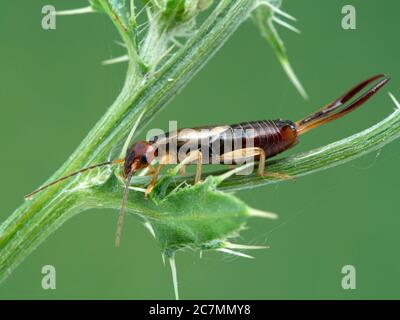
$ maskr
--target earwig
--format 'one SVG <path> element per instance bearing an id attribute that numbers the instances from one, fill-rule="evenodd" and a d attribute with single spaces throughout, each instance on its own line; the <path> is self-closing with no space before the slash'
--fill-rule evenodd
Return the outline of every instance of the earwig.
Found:
<path id="1" fill-rule="evenodd" d="M 104 166 L 123 164 L 122 174 L 125 180 L 125 185 L 117 227 L 115 245 L 119 246 L 121 233 L 131 180 L 135 172 L 141 169 L 151 167 L 153 176 L 144 196 L 149 194 L 156 183 L 161 167 L 166 164 L 172 164 L 169 147 L 171 139 L 176 139 L 177 153 L 185 144 L 195 145 L 196 152 L 187 155 L 197 162 L 195 184 L 201 179 L 202 165 L 206 163 L 214 163 L 203 156 L 201 143 L 205 139 L 211 142 L 218 141 L 220 154 L 219 163 L 224 164 L 227 160 L 231 160 L 235 163 L 245 155 L 251 155 L 258 163 L 258 175 L 264 176 L 265 163 L 266 159 L 281 153 L 297 144 L 300 135 L 329 122 L 340 118 L 361 106 L 382 88 L 390 79 L 382 75 L 376 75 L 360 83 L 344 94 L 329 104 L 296 122 L 281 119 L 247 122 L 231 125 L 201 127 L 190 129 L 183 129 L 163 135 L 155 136 L 147 141 L 139 141 L 130 146 L 126 152 L 125 158 L 110 161 L 89 166 L 53 181 L 28 194 L 25 198 L 29 198 L 43 190 L 49 187 L 86 171 Z M 168 152 L 160 158 L 158 167 L 154 169 L 150 164 L 159 154 L 160 145 L 166 146 Z M 240 147 L 228 152 L 223 153 L 225 145 L 231 144 L 233 140 L 238 140 L 242 142 Z M 352 102 L 345 106 L 354 96 L 376 80 L 380 80 L 363 94 Z M 246 145 L 250 137 L 253 145 Z M 174 160 L 179 162 L 178 157 Z M 249 136 L 249 131 L 253 133 Z"/>

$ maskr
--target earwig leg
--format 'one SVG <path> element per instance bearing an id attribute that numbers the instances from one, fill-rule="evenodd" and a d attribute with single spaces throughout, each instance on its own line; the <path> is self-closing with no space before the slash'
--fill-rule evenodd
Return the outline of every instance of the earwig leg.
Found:
<path id="1" fill-rule="evenodd" d="M 272 172 L 266 172 L 261 176 L 266 177 L 270 177 L 283 180 L 296 180 L 296 177 L 286 174 L 282 173 Z"/>
<path id="2" fill-rule="evenodd" d="M 183 167 L 181 167 L 181 169 L 186 166 L 186 165 L 194 162 L 195 160 L 197 163 L 195 179 L 194 183 L 196 184 L 201 180 L 202 172 L 202 157 L 203 159 L 202 152 L 199 150 L 194 150 L 196 151 L 191 151 L 190 153 L 186 155 L 186 157 L 182 160 L 180 165 L 183 165 Z"/>
<path id="3" fill-rule="evenodd" d="M 221 155 L 219 160 L 223 163 L 228 160 L 228 161 L 236 163 L 252 158 L 259 157 L 260 162 L 258 168 L 259 172 L 263 172 L 263 168 L 265 165 L 266 156 L 265 155 L 265 151 L 262 149 L 257 147 L 253 147 L 251 148 L 245 148 L 232 151 L 225 153 Z"/>
<path id="4" fill-rule="evenodd" d="M 186 174 L 186 166 L 184 165 L 180 168 L 179 173 L 182 177 L 183 176 Z"/>
<path id="5" fill-rule="evenodd" d="M 148 171 L 146 175 L 149 176 L 149 175 L 153 175 L 156 171 L 156 169 L 151 165 L 148 166 Z"/>
<path id="6" fill-rule="evenodd" d="M 176 159 L 174 159 L 174 157 L 170 154 L 169 153 L 165 154 L 160 160 L 159 163 L 165 165 L 170 164 L 174 164 L 176 163 Z"/>
<path id="7" fill-rule="evenodd" d="M 173 157 L 169 154 L 165 154 L 160 160 L 158 165 L 156 169 L 153 168 L 155 167 L 151 167 L 150 170 L 154 170 L 152 174 L 153 174 L 153 176 L 149 184 L 146 189 L 145 193 L 145 197 L 146 199 L 151 192 L 155 185 L 157 181 L 158 175 L 163 165 L 173 163 Z"/>
<path id="8" fill-rule="evenodd" d="M 163 164 L 160 163 L 155 170 L 153 174 L 153 176 L 149 184 L 146 189 L 145 193 L 145 197 L 146 199 L 151 192 L 155 185 L 157 181 L 158 175 L 163 165 Z"/>
<path id="9" fill-rule="evenodd" d="M 273 178 L 285 180 L 290 179 L 295 179 L 295 177 L 291 176 L 290 175 L 276 172 L 265 172 L 265 162 L 266 160 L 265 151 L 262 149 L 261 148 L 260 155 L 258 170 L 257 174 L 262 177 L 273 177 Z"/>
<path id="10" fill-rule="evenodd" d="M 146 199 L 151 192 L 155 185 L 157 181 L 158 175 L 163 165 L 169 164 L 173 164 L 174 163 L 174 159 L 173 158 L 170 154 L 166 154 L 160 160 L 158 165 L 156 169 L 151 169 L 150 167 L 150 170 L 154 170 L 152 179 L 151 180 L 145 192 L 145 197 Z M 188 161 L 191 162 L 196 160 L 197 157 L 197 166 L 195 180 L 195 184 L 199 182 L 201 180 L 202 170 L 202 155 L 201 151 L 197 150 L 198 151 L 191 152 L 188 156 Z M 183 175 L 186 164 L 185 166 L 184 164 L 180 170 L 181 175 L 183 170 Z"/>
<path id="11" fill-rule="evenodd" d="M 266 158 L 266 155 L 264 150 L 260 148 L 257 148 L 260 156 L 259 160 L 258 169 L 258 174 L 259 176 L 263 176 L 264 174 Z"/>
<path id="12" fill-rule="evenodd" d="M 225 160 L 238 161 L 247 159 L 253 157 L 259 157 L 259 160 L 257 174 L 262 177 L 273 177 L 279 179 L 294 179 L 296 178 L 286 174 L 270 172 L 265 172 L 265 168 L 266 158 L 265 151 L 260 148 L 254 147 L 252 148 L 248 148 L 240 149 L 226 153 L 221 156 L 221 160 Z"/>
<path id="13" fill-rule="evenodd" d="M 197 165 L 196 169 L 195 184 L 196 184 L 201 180 L 202 172 L 202 152 L 198 150 L 197 159 Z"/>

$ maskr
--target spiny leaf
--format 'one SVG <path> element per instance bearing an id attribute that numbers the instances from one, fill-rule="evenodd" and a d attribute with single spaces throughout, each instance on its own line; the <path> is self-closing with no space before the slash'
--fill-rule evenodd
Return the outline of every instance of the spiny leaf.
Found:
<path id="1" fill-rule="evenodd" d="M 133 31 L 132 29 L 131 22 L 131 8 L 130 6 L 131 4 L 129 0 L 108 0 L 109 3 L 111 7 L 114 12 L 118 17 L 120 21 L 123 25 L 126 30 Z"/>
<path id="2" fill-rule="evenodd" d="M 254 21 L 258 26 L 262 36 L 269 42 L 276 54 L 284 70 L 293 84 L 304 99 L 309 98 L 304 88 L 295 73 L 289 61 L 286 49 L 283 42 L 280 37 L 274 25 L 274 20 L 275 22 L 279 21 L 280 24 L 287 24 L 293 30 L 294 27 L 277 18 L 274 18 L 278 9 L 280 13 L 281 12 L 278 8 L 278 6 L 275 10 L 271 8 L 276 8 L 267 0 L 263 0 L 259 4 L 252 13 L 252 17 Z M 275 3 L 279 6 L 281 1 Z M 285 15 L 286 18 L 288 15 Z"/>
<path id="3" fill-rule="evenodd" d="M 94 11 L 103 12 L 104 12 L 103 8 L 100 2 L 100 0 L 88 0 L 90 5 Z"/>
<path id="4" fill-rule="evenodd" d="M 232 194 L 223 192 L 217 190 L 217 186 L 222 180 L 214 176 L 210 176 L 205 180 L 193 186 L 185 186 L 173 191 L 166 195 L 165 194 L 169 184 L 168 179 L 174 174 L 170 174 L 160 179 L 153 191 L 151 201 L 154 202 L 156 210 L 160 213 L 156 219 L 150 219 L 149 222 L 153 228 L 155 237 L 160 244 L 164 254 L 170 255 L 177 250 L 187 248 L 205 250 L 223 248 L 227 247 L 225 240 L 229 238 L 237 236 L 249 217 L 253 216 L 254 209 L 251 208 Z"/>

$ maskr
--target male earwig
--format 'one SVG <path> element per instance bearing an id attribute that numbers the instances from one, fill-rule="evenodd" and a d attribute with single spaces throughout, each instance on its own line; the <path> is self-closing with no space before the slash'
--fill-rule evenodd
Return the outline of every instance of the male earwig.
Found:
<path id="1" fill-rule="evenodd" d="M 383 87 L 391 79 L 382 75 L 377 75 L 362 82 L 340 97 L 324 107 L 296 122 L 280 119 L 239 123 L 235 125 L 214 126 L 202 127 L 191 129 L 181 129 L 175 132 L 153 137 L 148 141 L 139 141 L 133 144 L 127 151 L 124 159 L 118 159 L 90 166 L 60 178 L 43 186 L 24 197 L 29 198 L 41 191 L 57 183 L 89 170 L 108 165 L 123 164 L 123 178 L 126 179 L 119 218 L 118 219 L 115 245 L 119 246 L 120 238 L 131 179 L 135 172 L 141 169 L 149 167 L 153 176 L 144 195 L 148 196 L 155 184 L 162 165 L 174 163 L 168 152 L 159 159 L 159 165 L 155 170 L 150 163 L 159 155 L 159 147 L 163 145 L 170 149 L 170 142 L 173 137 L 177 142 L 176 146 L 178 154 L 182 147 L 188 143 L 195 146 L 196 152 L 188 155 L 191 161 L 197 161 L 197 168 L 195 182 L 200 181 L 203 163 L 215 163 L 215 158 L 210 161 L 212 154 L 209 155 L 210 159 L 203 158 L 201 144 L 204 140 L 213 141 L 219 140 L 219 163 L 224 164 L 228 159 L 237 164 L 239 159 L 251 157 L 258 161 L 258 175 L 264 176 L 265 160 L 286 150 L 297 144 L 299 136 L 313 129 L 331 121 L 340 118 L 363 104 Z M 232 151 L 223 153 L 224 147 L 233 140 L 241 140 L 240 148 L 235 146 Z M 347 102 L 366 87 L 378 79 L 381 79 L 362 95 L 346 106 Z M 246 147 L 249 137 L 249 131 L 251 131 L 252 145 Z M 275 173 L 279 178 L 284 176 L 276 173 Z M 179 162 L 177 156 L 174 161 Z"/>

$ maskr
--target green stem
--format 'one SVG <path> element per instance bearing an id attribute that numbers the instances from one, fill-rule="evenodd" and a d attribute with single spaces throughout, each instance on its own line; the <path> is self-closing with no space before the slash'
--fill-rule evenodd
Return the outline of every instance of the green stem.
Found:
<path id="1" fill-rule="evenodd" d="M 141 129 L 173 98 L 206 63 L 249 15 L 256 0 L 225 0 L 220 2 L 204 23 L 200 27 L 194 36 L 161 68 L 154 74 L 141 74 L 137 67 L 137 61 L 130 61 L 124 87 L 114 103 L 64 164 L 49 180 L 53 180 L 88 164 L 103 161 L 109 156 L 114 146 L 122 141 L 128 134 L 132 126 L 141 114 L 145 111 L 141 124 Z M 99 184 L 97 177 L 88 180 L 88 175 L 80 175 L 75 178 L 47 189 L 23 204 L 0 226 L 0 282 L 7 278 L 14 268 L 25 258 L 43 241 L 66 220 L 77 213 L 96 206 L 87 198 L 87 191 Z M 105 11 L 115 22 L 115 18 L 107 6 Z M 136 58 L 131 55 L 131 60 Z M 123 33 L 123 39 L 127 40 Z M 111 172 L 107 173 L 111 178 Z"/>

